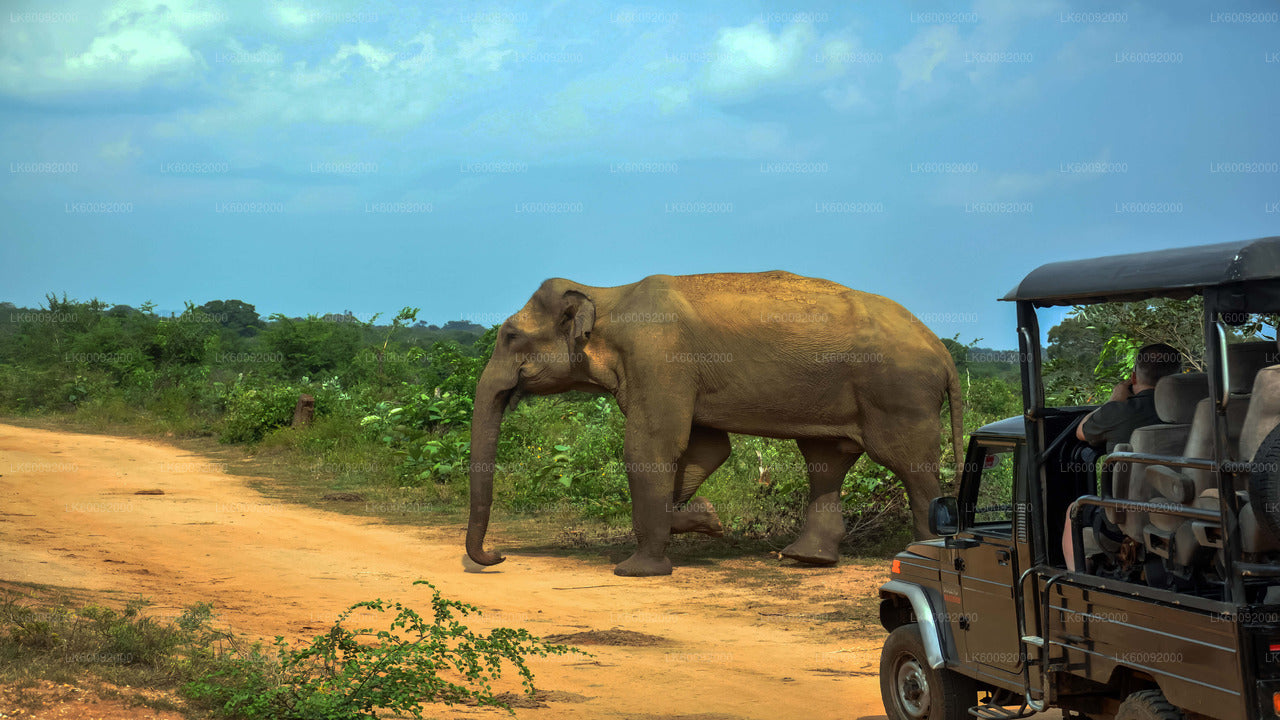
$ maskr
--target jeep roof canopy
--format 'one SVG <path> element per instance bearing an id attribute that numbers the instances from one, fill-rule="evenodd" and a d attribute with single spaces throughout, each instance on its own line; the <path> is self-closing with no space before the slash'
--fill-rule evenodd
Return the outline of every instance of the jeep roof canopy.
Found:
<path id="1" fill-rule="evenodd" d="M 1280 236 L 1256 239 L 1046 264 L 1029 273 L 1018 285 L 1001 299 L 1005 301 L 1028 301 L 1039 307 L 1131 301 L 1155 297 L 1189 297 L 1211 287 L 1221 287 L 1280 278 Z"/>

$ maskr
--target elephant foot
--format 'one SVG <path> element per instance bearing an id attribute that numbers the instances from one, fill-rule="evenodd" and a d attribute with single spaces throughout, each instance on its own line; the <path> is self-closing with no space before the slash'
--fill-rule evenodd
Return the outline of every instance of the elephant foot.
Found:
<path id="1" fill-rule="evenodd" d="M 660 559 L 644 556 L 637 552 L 614 568 L 614 574 L 619 576 L 632 577 L 664 576 L 672 574 L 672 565 L 670 560 L 664 556 Z"/>
<path id="2" fill-rule="evenodd" d="M 808 564 L 822 566 L 834 565 L 840 560 L 836 542 L 824 543 L 804 537 L 802 537 L 780 551 L 784 557 Z"/>
<path id="3" fill-rule="evenodd" d="M 682 508 L 672 513 L 672 521 L 671 530 L 672 534 L 694 532 L 703 534 L 713 537 L 720 537 L 724 535 L 724 529 L 711 503 L 703 498 L 695 498 Z"/>

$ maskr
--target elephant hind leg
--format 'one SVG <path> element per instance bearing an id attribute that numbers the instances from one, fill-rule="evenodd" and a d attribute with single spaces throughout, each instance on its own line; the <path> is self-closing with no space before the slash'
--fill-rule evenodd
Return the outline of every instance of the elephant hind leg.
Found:
<path id="1" fill-rule="evenodd" d="M 833 565 L 839 560 L 838 547 L 845 533 L 840 496 L 841 486 L 848 471 L 861 455 L 861 451 L 852 452 L 848 442 L 835 439 L 804 439 L 796 441 L 805 459 L 810 481 L 810 497 L 802 530 L 798 539 L 780 552 L 783 556 L 804 563 L 818 565 Z"/>
<path id="2" fill-rule="evenodd" d="M 704 498 L 693 497 L 705 479 L 711 474 L 729 457 L 731 450 L 728 434 L 722 431 L 694 425 L 691 430 L 688 446 L 677 463 L 675 490 L 673 496 L 672 533 L 698 532 L 715 537 L 723 535 L 723 528 L 712 504 Z"/>
<path id="3" fill-rule="evenodd" d="M 938 441 L 940 429 L 936 415 L 921 418 L 913 424 L 901 423 L 896 425 L 884 424 L 889 430 L 870 437 L 867 442 L 869 457 L 893 473 L 906 490 L 913 519 L 914 536 L 918 540 L 933 537 L 928 528 L 928 508 L 933 498 L 942 494 L 939 480 L 941 448 Z"/>

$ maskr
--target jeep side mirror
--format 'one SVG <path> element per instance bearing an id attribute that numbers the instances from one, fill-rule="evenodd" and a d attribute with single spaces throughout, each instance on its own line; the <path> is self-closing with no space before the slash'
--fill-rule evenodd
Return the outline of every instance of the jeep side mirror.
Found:
<path id="1" fill-rule="evenodd" d="M 953 496 L 935 497 L 930 503 L 928 517 L 928 526 L 931 533 L 940 537 L 953 537 L 959 532 L 959 512 L 957 499 Z"/>

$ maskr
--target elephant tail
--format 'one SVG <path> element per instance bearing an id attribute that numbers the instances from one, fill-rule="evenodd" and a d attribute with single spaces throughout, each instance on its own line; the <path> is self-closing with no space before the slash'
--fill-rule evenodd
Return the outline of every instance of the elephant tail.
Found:
<path id="1" fill-rule="evenodd" d="M 956 466 L 956 482 L 958 483 L 962 473 L 964 460 L 962 444 L 964 431 L 963 423 L 962 391 L 957 370 L 952 365 L 949 372 L 947 393 L 951 426 L 951 435 L 953 450 Z"/>

